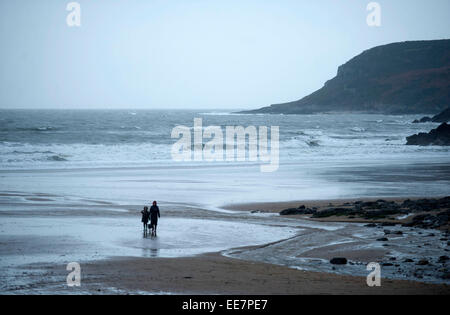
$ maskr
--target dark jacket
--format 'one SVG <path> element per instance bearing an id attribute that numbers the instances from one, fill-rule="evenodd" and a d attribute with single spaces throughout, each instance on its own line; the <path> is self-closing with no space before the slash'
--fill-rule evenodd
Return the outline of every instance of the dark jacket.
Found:
<path id="1" fill-rule="evenodd" d="M 159 207 L 157 206 L 151 206 L 150 211 L 150 219 L 152 223 L 157 223 L 159 216 L 160 218 L 160 214 Z"/>
<path id="2" fill-rule="evenodd" d="M 150 214 L 148 211 L 142 210 L 141 213 L 142 213 L 142 217 L 141 221 L 144 223 L 148 223 Z"/>

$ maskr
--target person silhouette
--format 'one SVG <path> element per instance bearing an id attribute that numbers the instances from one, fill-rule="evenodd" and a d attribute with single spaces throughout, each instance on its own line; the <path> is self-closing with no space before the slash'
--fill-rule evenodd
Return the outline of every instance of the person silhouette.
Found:
<path id="1" fill-rule="evenodd" d="M 159 208 L 156 201 L 153 201 L 153 203 L 150 209 L 150 221 L 151 235 L 156 237 L 156 232 L 158 220 L 159 216 L 160 218 L 160 213 Z"/>
<path id="2" fill-rule="evenodd" d="M 144 235 L 144 237 L 147 233 L 148 224 L 150 213 L 147 206 L 146 205 L 142 211 L 141 210 L 142 217 L 141 222 L 143 223 Z"/>

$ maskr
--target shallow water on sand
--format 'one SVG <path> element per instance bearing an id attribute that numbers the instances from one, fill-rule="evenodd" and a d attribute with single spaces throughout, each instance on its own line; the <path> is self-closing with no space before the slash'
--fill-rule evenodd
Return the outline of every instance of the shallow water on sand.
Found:
<path id="1" fill-rule="evenodd" d="M 83 262 L 104 259 L 110 257 L 147 257 L 151 258 L 166 257 L 185 257 L 204 253 L 221 251 L 235 247 L 258 245 L 287 238 L 295 234 L 297 229 L 230 221 L 164 217 L 159 222 L 157 237 L 144 237 L 141 225 L 138 218 L 132 217 L 107 218 L 103 217 L 75 217 L 65 216 L 61 218 L 36 216 L 32 218 L 22 217 L 2 217 L 0 221 L 0 292 L 15 292 L 20 287 L 28 288 L 31 281 L 26 274 L 30 267 L 42 263 L 59 265 L 62 269 L 70 262 L 79 262 L 82 267 Z M 43 286 L 42 290 L 52 290 Z M 36 292 L 40 292 L 38 287 Z"/>
<path id="2" fill-rule="evenodd" d="M 252 245 L 260 245 L 289 237 L 296 233 L 294 228 L 286 229 L 281 227 L 214 220 L 205 220 L 182 218 L 164 218 L 159 221 L 157 237 L 143 236 L 142 228 L 136 218 L 123 217 L 119 218 L 81 218 L 77 217 L 51 218 L 38 217 L 34 218 L 3 218 L 0 222 L 1 237 L 0 256 L 0 265 L 32 263 L 53 261 L 56 263 L 68 261 L 82 261 L 105 258 L 113 256 L 160 257 L 182 257 L 217 251 L 237 247 Z"/>
<path id="3" fill-rule="evenodd" d="M 117 217 L 95 216 L 70 216 L 65 213 L 56 216 L 22 215 L 18 216 L 2 215 L 0 222 L 0 292 L 7 293 L 29 291 L 34 293 L 53 292 L 64 292 L 65 284 L 61 284 L 58 288 L 34 286 L 27 272 L 38 272 L 41 263 L 46 266 L 54 264 L 63 270 L 68 262 L 76 261 L 80 263 L 112 257 L 144 257 L 156 259 L 160 257 L 180 257 L 221 251 L 227 256 L 247 260 L 281 265 L 296 269 L 367 276 L 366 266 L 368 262 L 391 262 L 400 266 L 382 266 L 382 278 L 405 279 L 442 283 L 449 283 L 441 278 L 440 269 L 446 266 L 437 262 L 448 246 L 441 239 L 443 234 L 434 230 L 432 237 L 430 231 L 399 227 L 389 227 L 385 229 L 403 231 L 403 235 L 390 235 L 388 243 L 375 241 L 384 236 L 384 228 L 367 228 L 363 224 L 328 222 L 315 222 L 284 217 L 276 215 L 245 212 L 217 212 L 192 209 L 187 217 L 184 210 L 165 215 L 159 222 L 157 238 L 143 237 L 141 224 L 138 215 L 119 213 Z M 348 257 L 350 263 L 344 266 L 334 266 L 329 263 L 329 258 Z M 416 262 L 424 257 L 430 261 L 429 266 L 417 266 Z M 53 277 L 43 268 L 42 275 L 34 278 Z M 403 263 L 406 258 L 413 258 L 415 263 Z M 418 268 L 422 270 L 419 278 L 413 275 Z M 50 285 L 64 281 L 57 277 Z M 389 261 L 394 256 L 397 261 Z"/>
<path id="4" fill-rule="evenodd" d="M 224 254 L 230 257 L 282 265 L 301 270 L 337 273 L 366 277 L 372 270 L 367 270 L 368 263 L 372 262 L 380 264 L 382 278 L 423 281 L 435 283 L 450 283 L 444 275 L 448 273 L 449 263 L 440 261 L 439 257 L 448 253 L 448 247 L 446 234 L 439 231 L 403 227 L 399 225 L 392 227 L 380 227 L 370 228 L 358 223 L 330 223 L 333 228 L 327 228 L 328 223 L 318 224 L 303 220 L 296 220 L 299 228 L 301 228 L 296 236 L 264 246 L 247 250 L 238 249 L 227 250 Z M 348 259 L 348 264 L 342 265 L 332 265 L 329 260 L 335 257 L 344 257 Z M 429 262 L 425 265 L 417 266 L 418 262 L 425 259 Z M 402 235 L 395 235 L 392 231 L 401 231 Z M 387 241 L 377 241 L 385 236 Z M 393 233 L 385 235 L 385 230 Z M 411 262 L 404 261 L 412 258 Z"/>

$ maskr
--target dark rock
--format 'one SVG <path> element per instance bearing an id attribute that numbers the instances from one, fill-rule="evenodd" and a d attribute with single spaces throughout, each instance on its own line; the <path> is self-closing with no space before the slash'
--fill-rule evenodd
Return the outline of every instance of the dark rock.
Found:
<path id="1" fill-rule="evenodd" d="M 393 266 L 393 264 L 391 263 L 382 263 L 382 266 Z"/>
<path id="2" fill-rule="evenodd" d="M 435 229 L 448 224 L 450 215 L 450 210 L 448 210 L 441 212 L 436 215 L 430 214 L 423 214 L 417 215 L 413 218 L 411 222 L 405 225 L 406 226 L 424 228 L 431 228 Z M 424 206 L 420 206 L 421 211 L 429 211 L 438 209 L 442 206 L 438 204 L 434 207 Z M 434 234 L 432 233 L 427 236 L 434 236 Z M 417 233 L 422 234 L 421 231 Z"/>
<path id="3" fill-rule="evenodd" d="M 411 259 L 408 258 L 403 261 L 406 263 L 410 263 L 415 262 Z"/>
<path id="4" fill-rule="evenodd" d="M 439 114 L 435 115 L 432 119 L 433 122 L 443 123 L 445 122 L 449 122 L 450 120 L 450 107 L 448 108 Z"/>
<path id="5" fill-rule="evenodd" d="M 384 238 L 380 238 L 376 240 L 378 241 L 388 241 L 388 238 L 382 237 Z"/>
<path id="6" fill-rule="evenodd" d="M 422 123 L 431 121 L 431 118 L 427 116 L 423 117 L 418 121 Z"/>
<path id="7" fill-rule="evenodd" d="M 438 261 L 439 263 L 443 263 L 449 260 L 449 257 L 444 255 L 445 256 L 440 256 Z"/>
<path id="8" fill-rule="evenodd" d="M 315 218 L 322 218 L 326 217 L 335 216 L 349 215 L 354 214 L 353 210 L 352 209 L 344 208 L 329 208 L 319 211 L 315 212 L 312 217 Z"/>
<path id="9" fill-rule="evenodd" d="M 431 118 L 427 116 L 424 117 L 419 120 L 417 120 L 417 119 L 412 122 L 414 123 L 423 123 L 432 121 L 432 118 Z"/>
<path id="10" fill-rule="evenodd" d="M 289 209 L 285 209 L 279 212 L 281 213 L 278 214 L 283 215 L 292 215 L 299 214 L 300 210 L 299 210 L 296 208 L 287 208 Z"/>
<path id="11" fill-rule="evenodd" d="M 427 211 L 437 210 L 442 209 L 446 209 L 450 208 L 450 197 L 443 197 L 445 198 L 437 199 L 421 199 L 413 201 L 408 199 L 404 201 L 401 205 L 401 207 L 406 208 L 412 211 L 412 212 Z"/>
<path id="12" fill-rule="evenodd" d="M 366 201 L 347 202 L 338 207 L 330 207 L 319 211 L 316 207 L 310 208 L 302 205 L 297 208 L 291 208 L 280 211 L 280 215 L 302 215 L 306 214 L 310 215 L 314 218 L 322 218 L 334 216 L 346 216 L 350 218 L 354 218 L 359 217 L 370 220 L 381 219 L 387 219 L 387 217 L 394 222 L 385 222 L 378 224 L 374 223 L 366 224 L 365 227 L 376 227 L 381 228 L 400 224 L 393 219 L 390 215 L 404 214 L 408 214 L 417 212 L 434 212 L 430 214 L 422 213 L 411 218 L 411 222 L 403 223 L 401 226 L 415 228 L 431 228 L 435 229 L 447 224 L 450 216 L 450 196 L 439 199 L 427 199 L 411 200 L 407 199 L 400 204 L 393 201 L 388 201 L 381 199 L 374 201 Z M 390 234 L 403 235 L 402 231 L 390 231 Z M 434 211 L 441 209 L 445 210 L 437 214 Z"/>
<path id="13" fill-rule="evenodd" d="M 431 118 L 427 116 L 424 117 L 419 120 L 420 123 L 423 123 L 432 121 L 432 118 Z"/>
<path id="14" fill-rule="evenodd" d="M 340 265 L 347 264 L 347 259 L 342 257 L 334 257 L 336 258 L 332 258 L 330 261 L 331 264 L 335 264 Z"/>
<path id="15" fill-rule="evenodd" d="M 298 208 L 291 208 L 283 210 L 278 214 L 283 215 L 299 215 L 308 214 L 312 214 L 316 213 L 316 210 L 308 208 L 307 208 L 303 205 Z"/>
<path id="16" fill-rule="evenodd" d="M 384 222 L 380 224 L 383 226 L 395 226 L 396 224 L 397 223 L 389 222 Z"/>
<path id="17" fill-rule="evenodd" d="M 428 133 L 421 133 L 417 134 L 407 137 L 407 145 L 413 145 L 426 146 L 431 145 L 446 146 L 450 145 L 450 127 L 447 123 L 443 123 L 437 128 L 432 130 Z"/>

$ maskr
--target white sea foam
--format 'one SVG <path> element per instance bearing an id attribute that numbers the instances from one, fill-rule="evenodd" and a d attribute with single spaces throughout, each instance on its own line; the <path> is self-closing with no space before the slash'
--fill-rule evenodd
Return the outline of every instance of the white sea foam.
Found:
<path id="1" fill-rule="evenodd" d="M 4 112 L 5 125 L 0 131 L 0 170 L 87 169 L 111 168 L 122 169 L 133 167 L 148 168 L 148 172 L 135 173 L 131 171 L 114 173 L 115 179 L 120 181 L 121 191 L 117 191 L 113 196 L 123 199 L 141 200 L 149 191 L 168 200 L 175 194 L 177 199 L 195 202 L 199 200 L 218 206 L 223 203 L 267 200 L 306 199 L 382 194 L 423 194 L 430 191 L 436 194 L 448 189 L 449 175 L 448 166 L 450 162 L 449 148 L 436 146 L 422 147 L 405 145 L 407 135 L 430 130 L 428 125 L 410 123 L 416 116 L 362 115 L 347 114 L 309 115 L 228 115 L 215 113 L 204 117 L 204 125 L 280 126 L 280 169 L 272 175 L 258 175 L 259 163 L 245 162 L 174 162 L 169 151 L 175 140 L 169 136 L 174 125 L 192 126 L 192 118 L 201 116 L 200 112 L 186 111 L 140 111 L 133 115 L 126 111 L 76 111 L 67 116 L 64 111 L 34 112 Z M 88 178 L 96 187 L 84 193 L 94 196 L 99 194 L 106 198 L 111 197 L 111 193 L 102 193 L 107 188 L 112 189 L 105 178 L 112 175 L 111 171 L 98 177 Z M 26 186 L 31 188 L 34 180 L 16 177 L 3 180 L 2 185 L 14 189 Z M 61 186 L 56 177 L 48 179 L 48 185 L 42 181 L 36 181 L 33 191 L 38 191 L 45 184 L 50 192 Z M 30 130 L 30 126 L 51 126 L 55 129 L 40 132 Z M 82 183 L 87 178 L 80 175 L 73 175 L 72 182 L 80 181 L 79 190 L 84 191 Z M 135 180 L 153 182 L 158 184 L 127 185 Z M 389 180 L 403 180 L 402 185 L 389 184 Z M 66 187 L 66 193 L 73 193 L 74 188 Z M 360 132 L 351 131 L 353 127 L 363 128 Z M 436 180 L 423 182 L 431 176 Z M 359 174 L 353 173 L 357 166 Z"/>

